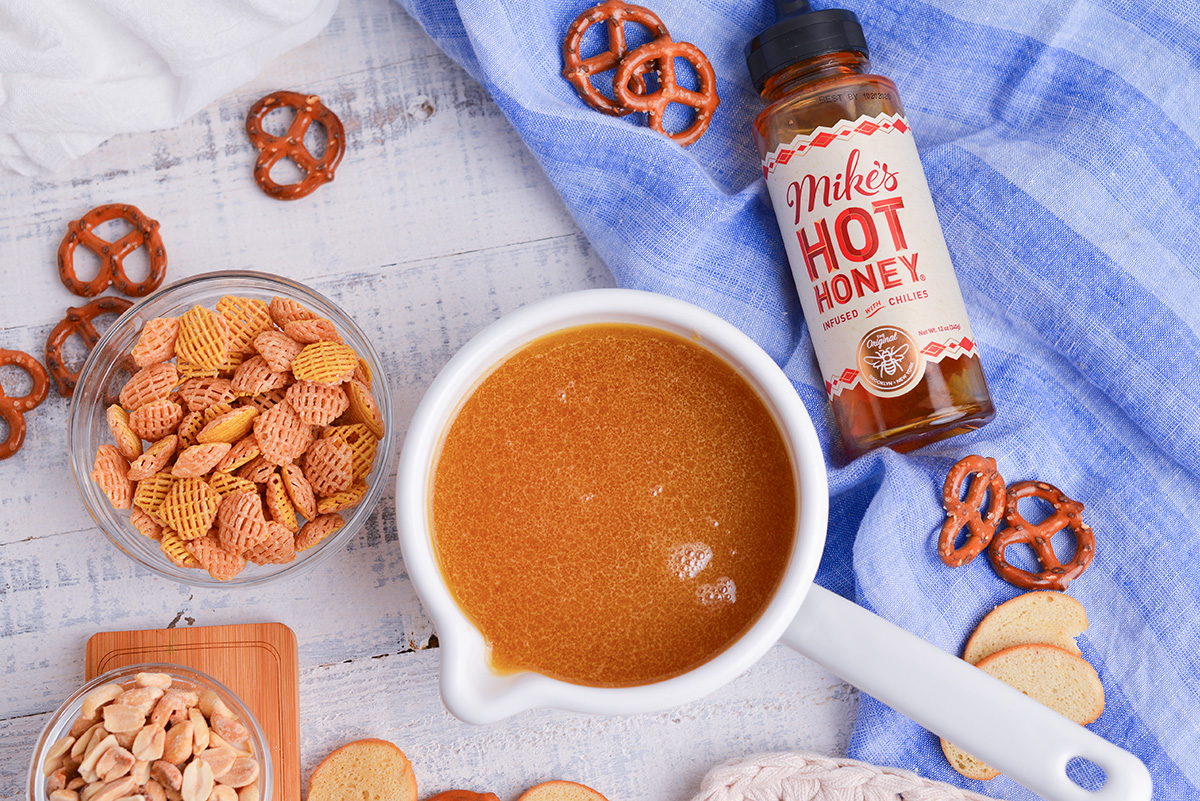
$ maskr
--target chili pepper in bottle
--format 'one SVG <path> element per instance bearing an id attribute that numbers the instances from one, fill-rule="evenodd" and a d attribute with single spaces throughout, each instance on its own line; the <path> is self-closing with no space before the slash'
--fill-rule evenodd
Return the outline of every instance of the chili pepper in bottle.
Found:
<path id="1" fill-rule="evenodd" d="M 983 426 L 995 415 L 975 340 L 913 138 L 893 81 L 871 73 L 867 44 L 855 13 L 840 9 L 813 11 L 806 0 L 775 0 L 779 21 L 751 41 L 745 50 L 753 84 L 768 105 L 755 120 L 754 133 L 768 187 L 822 375 L 846 452 L 852 458 L 884 445 L 903 451 Z"/>

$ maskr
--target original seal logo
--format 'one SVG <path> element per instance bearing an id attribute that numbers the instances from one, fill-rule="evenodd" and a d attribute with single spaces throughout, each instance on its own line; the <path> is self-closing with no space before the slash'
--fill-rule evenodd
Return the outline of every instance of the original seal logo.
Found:
<path id="1" fill-rule="evenodd" d="M 900 328 L 892 326 L 880 326 L 869 331 L 860 341 L 857 352 L 857 361 L 862 381 L 873 393 L 888 395 L 896 394 L 906 389 L 920 379 L 922 364 L 917 344 L 907 332 Z"/>

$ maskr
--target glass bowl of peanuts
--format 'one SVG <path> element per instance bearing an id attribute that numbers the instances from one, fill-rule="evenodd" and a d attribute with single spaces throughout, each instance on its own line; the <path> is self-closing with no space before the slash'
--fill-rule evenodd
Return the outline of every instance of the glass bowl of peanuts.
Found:
<path id="1" fill-rule="evenodd" d="M 380 360 L 366 335 L 346 312 L 315 291 L 279 276 L 245 271 L 208 273 L 173 284 L 127 310 L 101 337 L 81 369 L 69 418 L 71 465 L 84 503 L 101 530 L 126 556 L 157 574 L 192 586 L 254 586 L 296 574 L 329 559 L 365 527 L 386 488 L 393 459 L 391 400 Z"/>
<path id="2" fill-rule="evenodd" d="M 69 697 L 51 717 L 38 741 L 30 766 L 28 792 L 29 801 L 111 801 L 132 796 L 152 801 L 271 801 L 273 793 L 271 749 L 255 717 L 227 687 L 202 672 L 178 665 L 151 663 L 118 668 L 91 680 Z"/>

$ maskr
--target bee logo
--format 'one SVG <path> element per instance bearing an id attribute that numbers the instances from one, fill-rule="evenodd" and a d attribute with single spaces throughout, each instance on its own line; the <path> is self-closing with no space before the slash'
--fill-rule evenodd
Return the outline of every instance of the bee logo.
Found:
<path id="1" fill-rule="evenodd" d="M 900 395 L 919 379 L 923 371 L 919 352 L 914 341 L 905 330 L 892 326 L 882 326 L 871 330 L 861 340 L 858 348 L 857 359 L 861 378 L 870 390 L 882 395 Z"/>

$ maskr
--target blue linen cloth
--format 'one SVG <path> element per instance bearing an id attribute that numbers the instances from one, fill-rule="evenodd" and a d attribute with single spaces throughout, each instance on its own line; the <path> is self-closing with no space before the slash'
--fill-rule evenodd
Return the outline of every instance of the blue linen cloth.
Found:
<path id="1" fill-rule="evenodd" d="M 591 0 L 399 0 L 445 51 L 484 85 L 524 139 L 620 285 L 674 295 L 706 307 L 745 330 L 783 366 L 814 419 L 830 466 L 831 520 L 818 582 L 956 655 L 983 614 L 1020 591 L 997 578 L 984 557 L 953 571 L 935 556 L 943 480 L 950 465 L 969 452 L 995 456 L 1005 480 L 1043 479 L 1083 502 L 1099 542 L 1095 562 L 1068 590 L 1084 604 L 1092 623 L 1080 646 L 1103 680 L 1108 706 L 1090 729 L 1137 754 L 1152 769 L 1156 800 L 1200 799 L 1200 546 L 1194 521 L 1200 496 L 1200 105 L 1200 13 L 1192 1 L 1072 0 L 1057 2 L 970 0 L 845 0 L 862 21 L 875 70 L 898 83 L 962 287 L 998 413 L 986 428 L 904 455 L 881 449 L 848 463 L 842 454 L 752 140 L 751 124 L 763 105 L 750 83 L 742 51 L 747 41 L 775 20 L 769 1 L 650 2 L 675 37 L 698 45 L 714 63 L 722 105 L 701 141 L 685 150 L 631 119 L 609 118 L 587 108 L 560 74 L 563 32 Z M 1005 777 L 981 784 L 951 771 L 934 737 L 874 699 L 863 697 L 850 750 L 851 757 L 900 767 L 998 798 L 1029 799 L 1035 795 Z M 1085 786 L 1098 781 L 1086 764 L 1071 769 Z"/>

